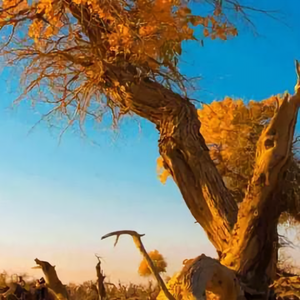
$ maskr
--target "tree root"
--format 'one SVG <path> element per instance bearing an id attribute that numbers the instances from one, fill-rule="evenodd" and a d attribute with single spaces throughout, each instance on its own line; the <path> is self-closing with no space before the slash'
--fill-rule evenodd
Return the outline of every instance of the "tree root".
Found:
<path id="1" fill-rule="evenodd" d="M 203 254 L 193 259 L 188 261 L 180 272 L 175 274 L 170 280 L 167 285 L 168 288 L 175 298 L 180 300 L 183 299 L 212 300 L 245 300 L 244 294 L 239 282 L 233 271 L 222 265 L 215 259 L 206 256 Z M 165 300 L 164 294 L 160 293 L 157 298 L 157 300 Z"/>

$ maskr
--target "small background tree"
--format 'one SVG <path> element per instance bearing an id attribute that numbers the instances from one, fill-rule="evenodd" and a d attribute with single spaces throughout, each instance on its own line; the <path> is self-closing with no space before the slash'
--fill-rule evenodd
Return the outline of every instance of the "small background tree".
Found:
<path id="1" fill-rule="evenodd" d="M 155 265 L 159 273 L 162 273 L 166 272 L 167 263 L 166 262 L 164 257 L 160 254 L 158 250 L 154 250 L 148 253 L 150 257 Z M 139 276 L 148 277 L 151 275 L 151 272 L 145 259 L 143 259 L 140 264 L 139 268 L 138 269 L 138 273 L 141 275 Z"/>

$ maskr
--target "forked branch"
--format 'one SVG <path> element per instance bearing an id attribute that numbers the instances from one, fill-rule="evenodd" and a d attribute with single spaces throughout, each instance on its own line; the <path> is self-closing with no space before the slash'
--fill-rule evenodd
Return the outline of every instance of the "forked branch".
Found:
<path id="1" fill-rule="evenodd" d="M 277 252 L 277 233 L 276 231 L 278 218 L 280 214 L 280 203 L 276 196 L 276 192 L 280 187 L 291 156 L 291 152 L 300 101 L 300 65 L 296 60 L 296 73 L 298 78 L 295 88 L 295 94 L 292 96 L 286 94 L 280 106 L 269 124 L 262 133 L 257 145 L 257 156 L 252 179 L 250 183 L 244 200 L 239 210 L 238 216 L 238 220 L 234 228 L 231 243 L 227 253 L 223 253 L 222 263 L 236 270 L 242 275 L 255 278 L 255 272 L 266 272 L 267 268 L 259 271 L 259 262 L 258 257 L 265 257 L 265 264 L 272 263 L 272 253 Z M 257 274 L 256 278 L 260 278 L 266 274 Z M 271 278 L 270 273 L 266 277 Z"/>
<path id="2" fill-rule="evenodd" d="M 150 257 L 146 251 L 144 246 L 141 240 L 141 237 L 145 235 L 144 234 L 140 234 L 135 231 L 127 230 L 123 230 L 121 231 L 117 231 L 109 233 L 101 237 L 102 240 L 109 237 L 114 236 L 116 236 L 116 240 L 114 244 L 115 247 L 120 237 L 120 236 L 126 234 L 131 236 L 136 246 L 142 255 L 145 259 L 151 272 L 155 277 L 161 289 L 169 300 L 176 300 L 173 296 L 169 291 L 166 286 L 164 282 Z"/>

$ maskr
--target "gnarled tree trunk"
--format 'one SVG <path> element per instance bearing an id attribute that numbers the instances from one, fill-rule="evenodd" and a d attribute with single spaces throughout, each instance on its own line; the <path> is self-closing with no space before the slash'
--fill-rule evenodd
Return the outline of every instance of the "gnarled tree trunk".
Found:
<path id="1" fill-rule="evenodd" d="M 268 286 L 272 280 L 277 257 L 277 223 L 280 212 L 280 207 L 276 195 L 281 186 L 291 153 L 291 149 L 300 99 L 299 80 L 296 89 L 296 94 L 291 97 L 287 95 L 270 123 L 263 132 L 257 146 L 257 154 L 253 178 L 249 184 L 248 190 L 239 210 L 232 196 L 223 181 L 209 155 L 209 151 L 200 132 L 200 122 L 198 118 L 196 109 L 189 99 L 184 98 L 156 82 L 144 77 L 138 81 L 134 79 L 137 73 L 136 68 L 125 61 L 122 65 L 107 64 L 103 66 L 105 76 L 125 87 L 128 96 L 123 99 L 119 100 L 121 106 L 155 124 L 160 134 L 159 145 L 159 150 L 164 162 L 164 166 L 172 176 L 178 187 L 190 211 L 196 220 L 203 228 L 219 254 L 221 264 L 236 273 L 248 294 L 249 299 L 266 299 L 268 295 Z M 88 10 L 83 11 L 73 3 L 69 3 L 69 8 L 73 15 L 83 27 L 85 33 L 98 51 L 102 51 L 97 38 L 101 34 L 100 29 L 89 26 L 88 22 L 89 18 L 81 18 L 82 14 L 89 14 Z M 190 282 L 185 284 L 192 286 L 193 291 L 197 291 L 197 282 L 192 278 L 203 278 L 194 274 L 193 276 L 183 276 Z M 300 69 L 297 63 L 297 74 L 300 75 Z M 211 289 L 221 291 L 220 286 Z M 200 299 L 198 294 L 193 293 L 196 298 Z M 206 268 L 204 263 L 201 268 Z"/>
<path id="2" fill-rule="evenodd" d="M 209 156 L 205 142 L 199 131 L 200 125 L 195 108 L 188 100 L 184 99 L 154 82 L 144 80 L 138 85 L 132 87 L 130 91 L 132 96 L 127 104 L 130 110 L 143 117 L 155 123 L 160 133 L 159 148 L 164 161 L 164 166 L 170 173 L 178 186 L 189 209 L 199 224 L 203 227 L 212 243 L 221 255 L 221 263 L 237 273 L 249 294 L 253 294 L 254 299 L 268 299 L 268 286 L 273 279 L 277 254 L 277 224 L 280 213 L 280 204 L 276 196 L 276 191 L 280 191 L 280 187 L 291 153 L 291 149 L 300 98 L 300 92 L 291 97 L 287 95 L 271 122 L 263 132 L 258 144 L 257 157 L 253 178 L 249 185 L 247 193 L 238 213 L 236 205 Z M 115 72 L 118 80 L 123 80 L 122 72 Z"/>
<path id="3" fill-rule="evenodd" d="M 160 133 L 159 149 L 164 161 L 165 167 L 173 177 L 179 188 L 188 207 L 195 218 L 207 233 L 208 237 L 221 255 L 221 263 L 236 272 L 248 294 L 248 299 L 268 299 L 268 287 L 274 278 L 278 244 L 277 224 L 280 213 L 280 204 L 276 195 L 279 190 L 289 161 L 300 99 L 300 94 L 297 88 L 297 93 L 291 97 L 287 95 L 270 123 L 263 132 L 257 147 L 257 155 L 253 178 L 249 185 L 245 198 L 237 214 L 236 205 L 210 158 L 204 140 L 199 131 L 200 126 L 195 107 L 187 100 L 160 86 L 156 83 L 145 80 L 140 84 L 131 88 L 132 99 L 127 103 L 130 110 L 155 123 Z M 122 76 L 118 74 L 118 79 L 122 81 Z"/>
<path id="4" fill-rule="evenodd" d="M 233 231 L 231 241 L 227 251 L 223 253 L 221 261 L 223 264 L 235 270 L 244 280 L 250 286 L 259 290 L 266 290 L 272 279 L 275 274 L 271 266 L 274 262 L 272 261 L 277 250 L 277 223 L 280 212 L 280 203 L 277 199 L 276 195 L 280 193 L 280 189 L 289 161 L 300 100 L 300 94 L 297 86 L 295 95 L 291 97 L 287 94 L 277 112 L 269 124 L 262 133 L 257 145 L 257 155 L 253 178 L 248 187 L 247 193 L 238 213 L 238 219 Z M 297 62 L 297 72 L 299 66 Z"/>

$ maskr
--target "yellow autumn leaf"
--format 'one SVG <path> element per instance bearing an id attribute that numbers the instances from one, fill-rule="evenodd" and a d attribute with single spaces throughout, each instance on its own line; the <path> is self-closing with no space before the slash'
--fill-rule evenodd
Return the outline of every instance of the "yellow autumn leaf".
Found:
<path id="1" fill-rule="evenodd" d="M 170 174 L 164 167 L 163 162 L 163 158 L 160 156 L 157 160 L 157 171 L 158 177 L 162 184 L 165 184 L 167 180 L 167 179 L 170 175 Z"/>
<path id="2" fill-rule="evenodd" d="M 210 35 L 209 30 L 206 28 L 204 28 L 203 33 L 204 36 L 207 37 Z"/>

